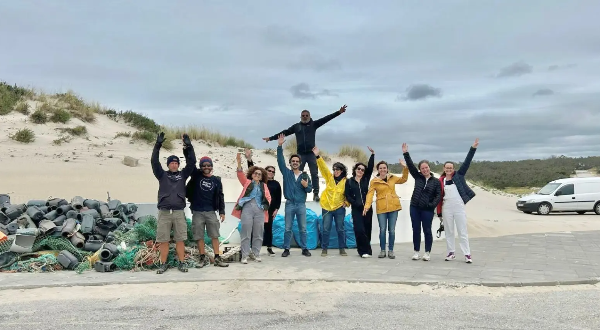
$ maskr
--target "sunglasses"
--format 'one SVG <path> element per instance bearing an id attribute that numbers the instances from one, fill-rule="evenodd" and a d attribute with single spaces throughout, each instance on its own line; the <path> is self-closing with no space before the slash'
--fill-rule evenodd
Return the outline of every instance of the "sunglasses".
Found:
<path id="1" fill-rule="evenodd" d="M 340 168 L 333 168 L 334 171 L 342 171 L 342 169 Z"/>
<path id="2" fill-rule="evenodd" d="M 293 161 L 290 161 L 290 163 L 300 163 L 300 161 L 295 160 L 291 160 Z"/>
<path id="3" fill-rule="evenodd" d="M 267 170 L 268 173 L 275 173 L 275 171 L 273 170 Z"/>
<path id="4" fill-rule="evenodd" d="M 210 168 L 214 167 L 211 165 L 205 164 L 200 166 L 203 168 Z"/>
<path id="5" fill-rule="evenodd" d="M 355 170 L 363 172 L 365 171 L 365 168 L 360 167 Z"/>

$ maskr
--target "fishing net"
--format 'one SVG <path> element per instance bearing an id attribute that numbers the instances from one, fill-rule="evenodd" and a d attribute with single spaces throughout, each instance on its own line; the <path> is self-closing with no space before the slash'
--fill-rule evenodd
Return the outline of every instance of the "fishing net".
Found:
<path id="1" fill-rule="evenodd" d="M 52 272 L 63 269 L 62 265 L 57 261 L 55 254 L 44 254 L 36 258 L 32 258 L 14 263 L 8 268 L 7 272 Z"/>

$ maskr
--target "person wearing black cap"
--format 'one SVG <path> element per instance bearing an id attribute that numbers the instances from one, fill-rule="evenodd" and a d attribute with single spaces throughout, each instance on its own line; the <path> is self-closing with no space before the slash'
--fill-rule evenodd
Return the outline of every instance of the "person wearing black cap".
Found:
<path id="1" fill-rule="evenodd" d="M 185 196 L 186 194 L 186 180 L 193 172 L 195 168 L 196 158 L 189 136 L 185 134 L 182 135 L 186 165 L 182 171 L 179 171 L 180 161 L 176 155 L 172 155 L 167 158 L 167 164 L 168 170 L 165 171 L 159 161 L 159 152 L 165 139 L 165 134 L 162 132 L 158 134 L 151 158 L 151 164 L 154 175 L 159 182 L 158 199 L 158 212 L 156 241 L 159 245 L 160 259 L 160 264 L 157 274 L 161 274 L 168 270 L 169 266 L 166 261 L 168 256 L 171 229 L 174 233 L 174 239 L 176 243 L 176 250 L 179 261 L 178 269 L 183 272 L 189 271 L 184 261 L 185 255 L 184 246 L 184 242 L 187 238 L 187 225 L 184 210 L 186 206 Z"/>

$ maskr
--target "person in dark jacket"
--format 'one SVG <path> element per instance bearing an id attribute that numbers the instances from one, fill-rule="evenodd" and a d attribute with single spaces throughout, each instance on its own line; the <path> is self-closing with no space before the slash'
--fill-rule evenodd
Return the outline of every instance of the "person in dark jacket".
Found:
<path id="1" fill-rule="evenodd" d="M 159 245 L 160 259 L 160 266 L 156 273 L 161 274 L 168 270 L 169 266 L 166 262 L 168 255 L 171 229 L 174 233 L 174 239 L 176 243 L 176 250 L 179 261 L 178 269 L 183 272 L 188 272 L 186 264 L 184 263 L 185 253 L 184 249 L 185 247 L 184 242 L 187 238 L 187 225 L 184 210 L 186 206 L 185 196 L 186 192 L 186 181 L 193 172 L 195 168 L 196 158 L 194 150 L 189 137 L 186 133 L 182 135 L 182 139 L 186 156 L 186 165 L 182 171 L 179 171 L 179 158 L 175 155 L 168 156 L 167 163 L 168 171 L 164 171 L 159 160 L 159 152 L 163 142 L 165 141 L 165 134 L 162 132 L 158 134 L 151 158 L 151 164 L 154 175 L 159 182 L 158 199 L 157 209 L 158 209 L 156 241 Z"/>
<path id="2" fill-rule="evenodd" d="M 432 228 L 432 223 L 434 215 L 434 211 L 441 199 L 441 186 L 439 180 L 434 177 L 430 170 L 429 163 L 427 160 L 420 161 L 417 168 L 410 157 L 407 144 L 403 143 L 402 148 L 404 158 L 410 173 L 414 179 L 415 183 L 410 205 L 410 215 L 412 224 L 414 252 L 412 259 L 417 260 L 421 258 L 419 254 L 421 242 L 421 226 L 425 237 L 425 252 L 423 256 L 423 261 L 429 261 L 433 241 Z"/>
<path id="3" fill-rule="evenodd" d="M 319 201 L 319 187 L 318 168 L 316 160 L 316 157 L 312 151 L 316 144 L 316 133 L 317 129 L 328 122 L 346 111 L 347 106 L 343 105 L 338 111 L 319 119 L 313 121 L 308 110 L 303 110 L 301 113 L 301 121 L 278 133 L 272 136 L 263 138 L 266 142 L 277 140 L 280 134 L 287 136 L 295 134 L 297 145 L 297 154 L 301 157 L 300 171 L 304 171 L 305 165 L 308 164 L 311 175 L 311 179 L 313 187 L 313 201 Z"/>
<path id="4" fill-rule="evenodd" d="M 271 196 L 271 201 L 268 212 L 269 216 L 268 223 L 267 221 L 264 225 L 263 247 L 265 245 L 270 256 L 274 256 L 274 253 L 272 249 L 272 245 L 273 237 L 272 228 L 274 217 L 276 216 L 281 205 L 282 188 L 279 182 L 274 179 L 276 172 L 275 166 L 270 165 L 265 167 L 268 179 L 267 186 Z M 248 168 L 255 166 L 252 160 L 252 154 L 250 149 L 245 149 L 245 154 L 247 161 Z"/>
<path id="5" fill-rule="evenodd" d="M 369 188 L 369 184 L 374 168 L 374 150 L 368 147 L 371 153 L 367 166 L 361 162 L 355 164 L 352 170 L 352 178 L 346 181 L 345 194 L 346 199 L 351 205 L 351 211 L 357 247 L 357 251 L 360 256 L 364 258 L 368 258 L 372 256 L 371 239 L 373 216 L 373 211 L 371 208 L 363 217 L 363 212 L 366 200 L 366 196 Z"/>
<path id="6" fill-rule="evenodd" d="M 213 175 L 213 163 L 210 157 L 205 156 L 200 159 L 199 163 L 200 169 L 196 169 L 186 187 L 186 196 L 190 204 L 190 208 L 192 212 L 192 225 L 193 239 L 197 242 L 200 256 L 196 267 L 201 268 L 210 264 L 210 260 L 205 256 L 205 231 L 212 242 L 212 247 L 215 254 L 214 266 L 225 267 L 230 266 L 219 256 L 219 247 L 220 225 L 225 219 L 225 205 L 224 200 L 223 185 L 220 177 Z M 219 212 L 220 222 L 217 217 L 216 212 Z"/>
<path id="7" fill-rule="evenodd" d="M 447 251 L 446 261 L 455 260 L 455 234 L 454 229 L 456 225 L 460 241 L 460 246 L 467 263 L 472 263 L 467 228 L 467 220 L 465 206 L 471 199 L 475 197 L 475 193 L 466 183 L 465 176 L 479 144 L 478 139 L 476 139 L 469 151 L 464 161 L 458 171 L 455 171 L 454 162 L 446 162 L 444 165 L 444 172 L 439 179 L 441 185 L 442 197 L 437 207 L 437 212 L 438 216 L 443 222 L 446 233 Z"/>

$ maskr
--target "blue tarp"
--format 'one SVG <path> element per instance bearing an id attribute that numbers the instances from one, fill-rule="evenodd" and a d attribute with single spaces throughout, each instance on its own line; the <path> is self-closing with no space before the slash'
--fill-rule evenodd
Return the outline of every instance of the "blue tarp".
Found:
<path id="1" fill-rule="evenodd" d="M 352 218 L 351 214 L 347 214 L 344 219 L 344 227 L 346 238 L 346 242 L 347 248 L 356 248 L 356 241 L 354 231 Z M 337 230 L 336 232 L 335 223 L 332 223 L 332 226 L 330 230 L 329 241 L 328 249 L 339 249 Z M 321 215 L 318 218 L 318 224 L 320 242 L 322 240 L 323 226 L 323 219 Z"/>
<path id="2" fill-rule="evenodd" d="M 283 248 L 284 239 L 285 225 L 285 220 L 283 215 L 279 214 L 277 214 L 274 219 L 273 222 L 272 230 L 273 236 L 272 242 L 275 247 L 279 248 Z"/>

